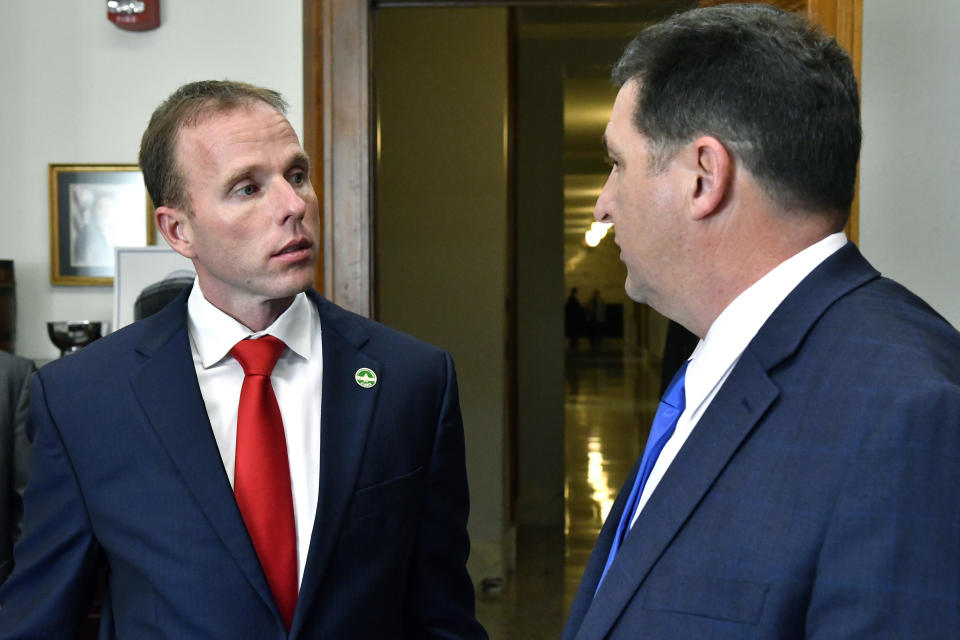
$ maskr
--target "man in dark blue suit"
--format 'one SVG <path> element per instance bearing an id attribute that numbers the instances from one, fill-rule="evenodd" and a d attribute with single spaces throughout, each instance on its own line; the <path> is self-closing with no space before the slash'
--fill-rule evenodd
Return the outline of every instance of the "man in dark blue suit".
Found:
<path id="1" fill-rule="evenodd" d="M 728 5 L 680 14 L 645 30 L 628 47 L 612 74 L 620 89 L 604 137 L 613 168 L 596 206 L 596 219 L 613 224 L 627 271 L 626 292 L 694 332 L 702 341 L 669 388 L 653 425 L 658 432 L 621 492 L 601 532 L 572 607 L 564 635 L 565 639 L 840 638 L 958 638 L 960 627 L 960 334 L 920 299 L 874 270 L 842 233 L 853 200 L 861 134 L 857 88 L 850 58 L 833 40 L 797 16 L 759 5 Z"/>
<path id="2" fill-rule="evenodd" d="M 447 353 L 339 308 L 309 289 L 321 239 L 317 198 L 309 180 L 309 162 L 275 92 L 236 82 L 197 82 L 182 87 L 156 110 L 142 140 L 140 161 L 162 235 L 175 250 L 194 261 L 196 285 L 160 312 L 41 370 L 34 385 L 30 419 L 34 437 L 31 480 L 26 492 L 24 534 L 15 551 L 15 571 L 0 593 L 0 638 L 69 638 L 93 596 L 97 566 L 105 561 L 108 572 L 100 638 L 486 638 L 474 615 L 473 589 L 466 571 L 468 501 L 461 420 L 454 368 Z M 251 346 L 272 352 L 267 371 L 253 370 Z"/>

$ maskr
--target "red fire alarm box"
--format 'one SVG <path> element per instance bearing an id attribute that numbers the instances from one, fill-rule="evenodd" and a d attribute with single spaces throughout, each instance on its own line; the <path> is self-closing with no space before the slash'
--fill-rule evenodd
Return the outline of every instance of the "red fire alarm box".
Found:
<path id="1" fill-rule="evenodd" d="M 160 23 L 160 0 L 107 0 L 107 18 L 119 28 L 134 31 L 142 31 L 156 29 Z"/>

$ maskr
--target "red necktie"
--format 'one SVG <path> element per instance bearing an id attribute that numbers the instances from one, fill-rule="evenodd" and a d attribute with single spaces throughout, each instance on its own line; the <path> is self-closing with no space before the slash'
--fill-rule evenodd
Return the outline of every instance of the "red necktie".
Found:
<path id="1" fill-rule="evenodd" d="M 270 335 L 259 339 L 242 340 L 229 352 L 243 367 L 245 375 L 241 389 L 238 414 L 234 487 L 236 500 L 277 605 L 289 631 L 298 595 L 298 575 L 297 552 L 290 474 L 282 419 L 270 378 L 273 369 L 286 344 Z"/>

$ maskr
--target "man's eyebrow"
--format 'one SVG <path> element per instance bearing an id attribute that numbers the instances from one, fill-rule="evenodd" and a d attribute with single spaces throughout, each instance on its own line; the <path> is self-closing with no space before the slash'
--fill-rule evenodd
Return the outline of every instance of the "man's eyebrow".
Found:
<path id="1" fill-rule="evenodd" d="M 302 165 L 309 168 L 311 164 L 310 157 L 305 151 L 301 150 L 292 157 L 289 163 L 289 166 Z"/>
<path id="2" fill-rule="evenodd" d="M 602 144 L 607 156 L 610 157 L 618 154 L 614 144 L 612 145 L 605 131 L 601 139 Z"/>
<path id="3" fill-rule="evenodd" d="M 259 169 L 259 165 L 251 164 L 239 168 L 235 171 L 231 173 L 224 183 L 225 188 L 229 190 L 238 182 L 251 176 Z"/>

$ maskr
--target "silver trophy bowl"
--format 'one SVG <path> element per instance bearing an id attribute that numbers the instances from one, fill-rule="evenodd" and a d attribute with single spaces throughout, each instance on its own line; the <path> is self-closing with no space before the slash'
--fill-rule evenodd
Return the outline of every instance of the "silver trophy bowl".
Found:
<path id="1" fill-rule="evenodd" d="M 75 352 L 91 342 L 101 337 L 107 323 L 96 321 L 53 321 L 47 323 L 47 330 L 50 340 L 60 351 L 61 357 Z"/>

